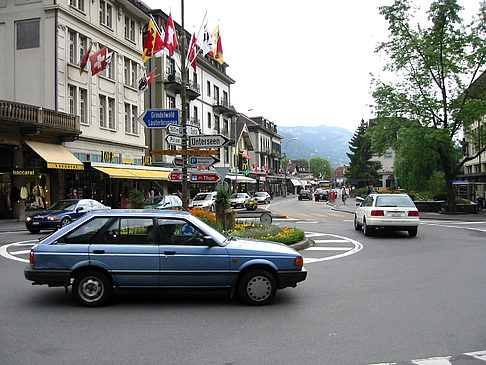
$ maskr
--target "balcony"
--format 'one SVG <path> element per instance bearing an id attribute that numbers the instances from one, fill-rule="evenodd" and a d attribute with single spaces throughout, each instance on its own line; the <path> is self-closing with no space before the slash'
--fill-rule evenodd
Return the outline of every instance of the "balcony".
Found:
<path id="1" fill-rule="evenodd" d="M 235 109 L 232 105 L 230 105 L 228 101 L 223 99 L 224 98 L 221 98 L 217 100 L 214 100 L 213 108 L 215 112 L 222 114 L 229 117 L 237 115 L 237 113 Z"/>
<path id="2" fill-rule="evenodd" d="M 172 72 L 174 73 L 167 74 L 164 82 L 164 86 L 167 91 L 170 91 L 176 94 L 180 94 L 182 90 L 182 81 L 181 74 L 177 72 Z M 189 100 L 193 100 L 200 96 L 200 87 L 198 83 L 192 82 L 188 82 L 186 90 L 186 95 Z"/>
<path id="3" fill-rule="evenodd" d="M 43 130 L 49 130 L 58 131 L 58 134 L 77 136 L 81 133 L 80 130 L 79 117 L 65 113 L 30 105 L 7 101 L 0 100 L 0 121 L 5 122 L 20 128 L 23 134 L 36 134 Z"/>

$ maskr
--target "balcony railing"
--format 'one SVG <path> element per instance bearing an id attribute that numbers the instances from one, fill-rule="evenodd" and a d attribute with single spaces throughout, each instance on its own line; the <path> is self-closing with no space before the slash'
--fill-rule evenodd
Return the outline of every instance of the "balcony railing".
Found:
<path id="1" fill-rule="evenodd" d="M 39 107 L 30 105 L 7 101 L 0 100 L 0 119 L 21 122 L 35 126 L 53 128 L 73 132 L 80 132 L 79 117 L 73 115 Z"/>
<path id="2" fill-rule="evenodd" d="M 165 85 L 166 90 L 169 90 L 174 92 L 180 94 L 182 90 L 182 78 L 180 72 L 172 72 L 174 73 L 166 74 Z M 200 95 L 200 88 L 199 84 L 193 81 L 186 81 L 187 85 L 186 89 L 187 91 L 187 96 L 190 100 L 194 100 L 196 98 Z"/>
<path id="3" fill-rule="evenodd" d="M 225 98 L 221 98 L 219 99 L 215 99 L 213 108 L 218 112 L 229 116 L 234 115 L 236 115 L 236 109 L 228 102 L 230 101 L 223 99 Z"/>

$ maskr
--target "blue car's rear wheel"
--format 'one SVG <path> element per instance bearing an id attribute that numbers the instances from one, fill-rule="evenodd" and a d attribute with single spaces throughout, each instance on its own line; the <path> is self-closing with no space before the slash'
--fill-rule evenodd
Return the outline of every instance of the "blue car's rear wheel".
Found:
<path id="1" fill-rule="evenodd" d="M 95 271 L 84 271 L 75 277 L 73 284 L 73 295 L 83 306 L 94 307 L 104 305 L 110 296 L 112 287 L 111 282 L 107 275 L 101 272 Z"/>

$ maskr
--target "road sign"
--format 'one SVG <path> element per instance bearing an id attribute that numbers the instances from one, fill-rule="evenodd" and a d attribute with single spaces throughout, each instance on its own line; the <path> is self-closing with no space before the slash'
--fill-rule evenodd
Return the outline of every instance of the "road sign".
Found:
<path id="1" fill-rule="evenodd" d="M 173 160 L 173 165 L 177 167 L 183 167 L 183 159 L 180 157 L 175 157 Z"/>
<path id="2" fill-rule="evenodd" d="M 191 174 L 190 178 L 190 182 L 193 183 L 215 183 L 219 181 L 220 179 L 219 175 L 215 173 L 210 172 L 208 173 L 195 173 Z M 182 172 L 171 172 L 169 175 L 169 180 L 172 181 L 182 181 Z"/>
<path id="3" fill-rule="evenodd" d="M 171 124 L 166 127 L 168 133 L 174 135 L 178 136 L 182 135 L 182 127 L 181 127 L 177 125 Z M 196 136 L 200 134 L 200 132 L 199 128 L 195 126 L 187 125 L 186 128 L 186 132 L 188 136 Z"/>
<path id="4" fill-rule="evenodd" d="M 181 145 L 182 143 L 182 138 L 177 136 L 171 135 L 167 135 L 165 139 L 169 145 Z"/>
<path id="5" fill-rule="evenodd" d="M 148 128 L 165 128 L 171 124 L 180 125 L 180 111 L 177 109 L 147 109 L 139 116 L 138 121 L 139 122 Z"/>
<path id="6" fill-rule="evenodd" d="M 189 165 L 192 166 L 210 166 L 214 164 L 215 163 L 219 162 L 219 158 L 214 157 L 214 156 L 209 155 L 207 156 L 193 156 L 189 157 Z"/>
<path id="7" fill-rule="evenodd" d="M 182 155 L 184 154 L 182 149 L 178 149 L 176 150 L 151 150 L 150 149 L 149 154 L 154 155 Z M 190 155 L 219 155 L 220 151 L 218 150 L 208 150 L 190 149 L 192 150 L 187 150 L 187 154 Z"/>
<path id="8" fill-rule="evenodd" d="M 189 147 L 194 148 L 217 148 L 222 147 L 228 144 L 230 140 L 225 136 L 217 134 L 218 135 L 207 135 L 189 136 Z"/>

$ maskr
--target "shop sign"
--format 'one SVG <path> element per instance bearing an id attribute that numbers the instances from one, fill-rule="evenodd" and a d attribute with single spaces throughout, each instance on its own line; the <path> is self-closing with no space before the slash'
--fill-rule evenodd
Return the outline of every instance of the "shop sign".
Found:
<path id="1" fill-rule="evenodd" d="M 193 183 L 215 183 L 219 181 L 220 179 L 219 175 L 215 173 L 193 173 L 190 178 L 190 182 Z M 169 175 L 169 180 L 173 182 L 177 182 L 182 181 L 182 172 L 171 172 Z"/>
<path id="2" fill-rule="evenodd" d="M 71 164 L 61 163 L 49 163 L 51 162 L 47 163 L 47 168 L 56 169 L 75 170 L 84 170 L 84 165 Z"/>
<path id="3" fill-rule="evenodd" d="M 114 152 L 106 151 L 101 151 L 101 161 L 104 162 L 113 162 L 114 160 L 115 155 Z"/>
<path id="4" fill-rule="evenodd" d="M 147 166 L 151 166 L 152 164 L 152 157 L 150 156 L 143 156 L 142 159 L 143 165 Z"/>
<path id="5" fill-rule="evenodd" d="M 12 175 L 17 176 L 34 176 L 35 174 L 35 170 L 23 170 L 16 169 L 12 170 Z"/>
<path id="6" fill-rule="evenodd" d="M 172 181 L 182 181 L 182 172 L 171 172 L 169 175 L 169 180 Z"/>
<path id="7" fill-rule="evenodd" d="M 124 155 L 122 154 L 121 158 L 121 162 L 124 163 L 131 164 L 135 164 L 135 158 L 132 156 Z"/>

